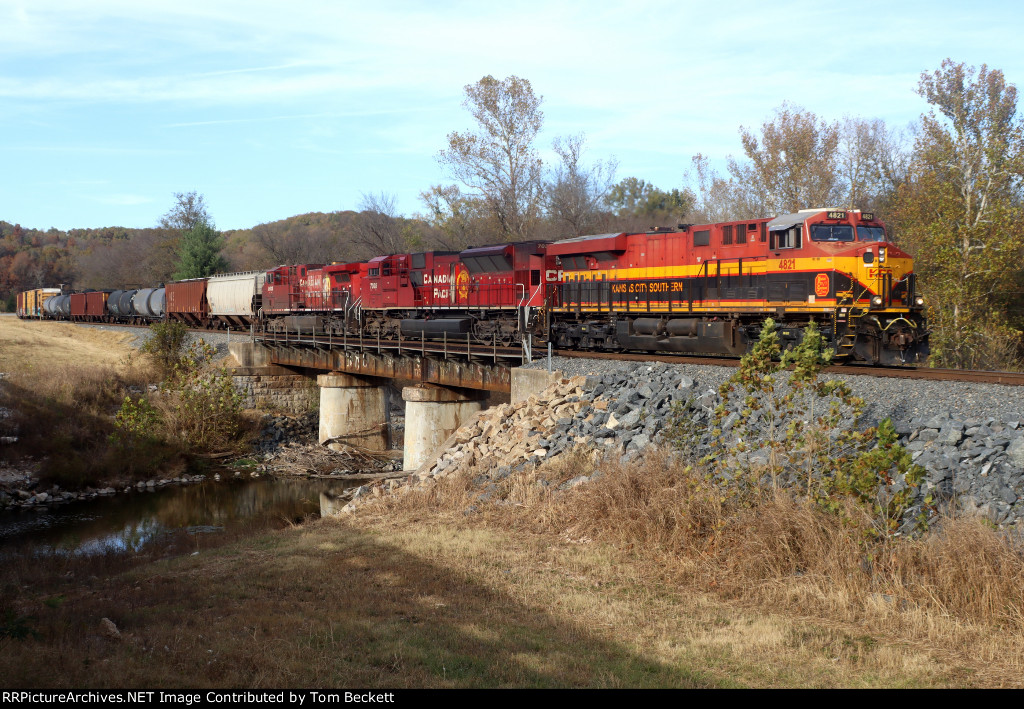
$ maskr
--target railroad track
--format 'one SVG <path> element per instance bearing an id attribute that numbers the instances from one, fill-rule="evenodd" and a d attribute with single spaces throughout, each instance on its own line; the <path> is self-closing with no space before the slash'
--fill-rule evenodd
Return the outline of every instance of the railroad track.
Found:
<path id="1" fill-rule="evenodd" d="M 282 336 L 259 334 L 257 340 L 294 346 L 335 347 L 341 346 L 362 350 L 400 354 L 440 355 L 444 357 L 465 356 L 478 359 L 513 360 L 521 357 L 522 348 L 491 345 L 475 345 L 455 341 L 393 340 L 365 338 L 345 338 L 316 335 Z M 1007 386 L 1024 386 L 1024 373 L 976 370 L 943 369 L 920 367 L 890 367 L 852 363 L 827 367 L 825 371 L 838 374 L 925 380 L 996 384 Z M 553 356 L 575 358 L 737 367 L 740 359 L 724 356 L 690 356 L 661 354 L 594 352 L 584 352 L 568 350 L 553 350 Z M 227 334 L 229 330 L 212 330 L 200 328 L 189 328 L 190 332 L 212 334 Z M 534 351 L 534 360 L 543 359 L 547 353 L 538 346 Z M 108 323 L 94 323 L 109 326 L 143 328 L 147 326 Z M 246 338 L 250 334 L 243 330 L 233 330 L 230 334 Z"/>
<path id="2" fill-rule="evenodd" d="M 920 367 L 891 367 L 855 364 L 831 365 L 824 370 L 830 373 L 867 376 L 925 380 L 940 381 L 960 381 L 964 382 L 996 384 L 1008 386 L 1024 386 L 1024 373 L 974 370 L 941 369 Z M 630 353 L 602 353 L 555 350 L 553 354 L 564 357 L 591 359 L 661 362 L 676 364 L 686 364 L 739 367 L 739 359 L 724 357 L 697 357 L 673 355 Z"/>

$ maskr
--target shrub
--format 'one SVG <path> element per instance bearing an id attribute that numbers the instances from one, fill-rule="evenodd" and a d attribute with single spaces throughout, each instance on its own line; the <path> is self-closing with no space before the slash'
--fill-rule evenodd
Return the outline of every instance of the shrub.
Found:
<path id="1" fill-rule="evenodd" d="M 188 335 L 187 327 L 182 323 L 174 321 L 167 321 L 150 325 L 151 333 L 140 349 L 140 351 L 153 357 L 160 370 L 161 376 L 165 378 L 173 374 L 175 368 L 181 361 L 185 349 L 185 345 Z"/>
<path id="2" fill-rule="evenodd" d="M 211 363 L 216 350 L 202 341 L 189 344 L 161 388 L 162 396 L 159 403 L 164 430 L 167 435 L 179 441 L 188 450 L 209 450 L 232 445 L 241 429 L 243 421 L 242 396 L 235 388 L 231 377 L 225 368 L 214 368 Z"/>
<path id="3" fill-rule="evenodd" d="M 899 444 L 891 421 L 885 420 L 877 428 L 859 429 L 864 404 L 843 381 L 821 379 L 820 375 L 832 356 L 815 324 L 809 324 L 799 345 L 782 353 L 774 321 L 768 319 L 753 350 L 743 357 L 735 374 L 720 387 L 721 403 L 715 413 L 717 427 L 710 439 L 711 453 L 703 461 L 713 466 L 711 474 L 730 495 L 751 496 L 782 488 L 797 491 L 827 510 L 841 515 L 858 527 L 862 518 L 848 515 L 845 500 L 851 500 L 868 512 L 872 521 L 864 530 L 868 536 L 879 537 L 914 526 L 906 519 L 925 471 L 912 463 L 910 454 Z M 681 418 L 687 415 L 681 409 L 673 426 L 679 444 L 687 443 L 679 438 L 692 433 Z M 738 419 L 732 414 L 737 397 L 740 401 Z M 780 381 L 787 369 L 788 379 Z M 912 522 L 923 524 L 923 517 Z"/>

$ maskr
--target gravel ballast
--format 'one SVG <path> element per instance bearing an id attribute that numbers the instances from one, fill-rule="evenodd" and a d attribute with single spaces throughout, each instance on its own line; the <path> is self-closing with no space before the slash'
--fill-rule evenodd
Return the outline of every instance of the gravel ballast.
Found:
<path id="1" fill-rule="evenodd" d="M 865 401 L 864 420 L 871 425 L 889 417 L 896 423 L 909 421 L 914 418 L 929 418 L 941 416 L 957 419 L 988 417 L 1009 421 L 1024 420 L 1024 387 L 963 382 L 913 380 L 850 374 L 837 375 L 827 374 L 824 378 L 841 379 L 849 384 L 854 394 Z M 616 360 L 552 357 L 552 369 L 569 378 L 576 376 L 600 376 L 613 373 L 631 372 L 651 364 Z M 694 380 L 701 392 L 715 391 L 736 372 L 736 368 L 726 366 L 655 363 L 657 368 L 669 368 Z M 523 367 L 529 369 L 547 369 L 547 359 L 541 359 Z"/>
<path id="2" fill-rule="evenodd" d="M 722 421 L 715 420 L 715 411 L 722 401 L 717 390 L 737 369 L 722 366 L 555 358 L 551 364 L 566 377 L 516 405 L 506 404 L 486 412 L 459 430 L 455 444 L 435 461 L 409 477 L 403 488 L 414 488 L 455 473 L 472 473 L 482 503 L 492 495 L 498 482 L 508 476 L 543 470 L 542 464 L 583 446 L 601 455 L 635 461 L 653 446 L 665 442 L 666 430 L 678 411 L 690 424 L 689 452 L 695 459 L 722 449 L 712 443 L 731 442 L 758 429 L 743 430 L 743 392 L 734 392 Z M 1024 429 L 1020 412 L 1024 410 L 1024 388 L 965 383 L 891 379 L 852 374 L 840 376 L 865 403 L 860 429 L 891 417 L 902 443 L 927 473 L 904 519 L 904 530 L 910 532 L 918 515 L 954 509 L 983 516 L 1001 527 L 1024 526 Z M 892 479 L 881 495 L 886 496 L 905 488 L 905 481 L 892 470 Z M 591 477 L 582 475 L 561 485 L 565 489 L 587 483 Z M 778 394 L 785 393 L 786 372 L 777 376 Z M 528 366 L 532 369 L 546 369 L 546 359 Z M 357 497 L 346 509 L 353 511 L 363 502 Z"/>
<path id="3" fill-rule="evenodd" d="M 228 341 L 238 341 L 249 338 L 247 331 L 229 334 L 225 331 L 218 331 L 212 330 L 207 332 L 189 332 L 187 343 L 191 343 L 200 339 L 214 347 L 216 352 L 215 357 L 220 357 L 228 354 Z M 135 349 L 140 348 L 150 335 L 150 328 L 143 326 L 122 326 L 98 324 L 77 323 L 78 326 L 98 329 L 113 332 L 120 332 L 129 334 L 133 336 L 133 340 L 131 344 Z"/>

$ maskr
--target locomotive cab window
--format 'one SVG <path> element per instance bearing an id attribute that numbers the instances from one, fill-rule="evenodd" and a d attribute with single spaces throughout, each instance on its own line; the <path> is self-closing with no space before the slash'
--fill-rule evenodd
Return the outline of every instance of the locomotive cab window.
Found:
<path id="1" fill-rule="evenodd" d="M 854 239 L 852 226 L 843 224 L 834 225 L 828 224 L 815 224 L 811 226 L 811 237 L 812 241 L 825 242 L 850 242 Z"/>
<path id="2" fill-rule="evenodd" d="M 772 231 L 770 237 L 771 241 L 770 246 L 771 249 L 795 249 L 801 247 L 802 239 L 802 230 L 800 226 L 795 226 L 785 230 Z"/>
<path id="3" fill-rule="evenodd" d="M 858 225 L 857 230 L 857 237 L 858 241 L 869 241 L 876 242 L 885 241 L 885 233 L 883 227 L 877 227 Z"/>

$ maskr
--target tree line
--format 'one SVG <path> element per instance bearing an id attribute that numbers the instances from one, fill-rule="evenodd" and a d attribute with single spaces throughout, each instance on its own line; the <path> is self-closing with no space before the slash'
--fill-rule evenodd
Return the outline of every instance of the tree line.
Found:
<path id="1" fill-rule="evenodd" d="M 725 172 L 714 170 L 710 156 L 698 154 L 680 169 L 680 184 L 663 189 L 637 176 L 618 177 L 615 159 L 589 160 L 585 134 L 556 137 L 550 147 L 555 160 L 543 161 L 538 143 L 544 120 L 542 101 L 526 78 L 486 76 L 465 88 L 463 104 L 472 119 L 471 129 L 449 133 L 436 157 L 449 181 L 431 185 L 419 194 L 422 211 L 407 217 L 398 213 L 393 194 L 364 193 L 358 211 L 306 214 L 242 230 L 217 231 L 202 194 L 177 193 L 172 207 L 153 229 L 82 229 L 42 232 L 0 222 L 0 299 L 24 289 L 61 282 L 96 288 L 152 283 L 231 270 L 260 269 L 283 263 L 354 261 L 385 253 L 435 249 L 460 249 L 486 243 L 532 239 L 552 240 L 590 233 L 643 230 L 652 226 L 764 217 L 811 207 L 843 207 L 874 212 L 889 225 L 893 240 L 914 257 L 932 324 L 933 363 L 944 367 L 1019 368 L 1024 360 L 1024 261 L 1021 257 L 1024 160 L 1024 124 L 1017 110 L 1017 90 L 998 70 L 946 60 L 935 71 L 922 73 L 915 89 L 927 106 L 918 120 L 902 131 L 877 118 L 849 117 L 829 122 L 807 109 L 784 102 L 759 126 L 739 126 L 739 155 L 725 157 Z"/>

